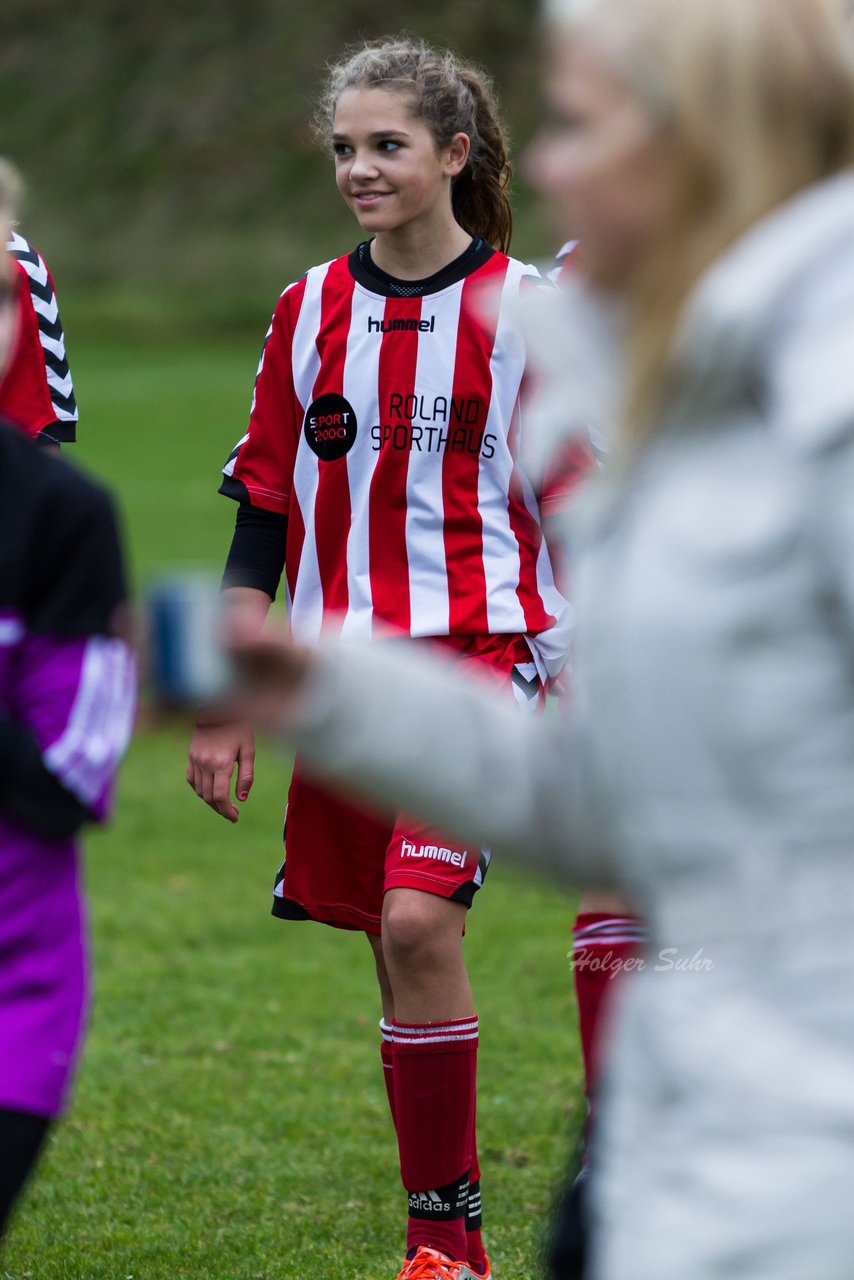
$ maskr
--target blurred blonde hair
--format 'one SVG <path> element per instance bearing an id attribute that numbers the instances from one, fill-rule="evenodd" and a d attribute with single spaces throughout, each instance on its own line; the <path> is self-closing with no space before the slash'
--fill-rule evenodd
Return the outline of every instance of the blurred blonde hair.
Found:
<path id="1" fill-rule="evenodd" d="M 0 156 L 0 222 L 5 230 L 16 224 L 23 186 L 21 175 L 15 166 L 9 161 Z"/>
<path id="2" fill-rule="evenodd" d="M 853 0 L 549 0 L 548 17 L 593 41 L 648 110 L 673 166 L 675 178 L 662 228 L 627 289 L 630 314 L 629 384 L 626 399 L 626 433 L 635 439 L 650 431 L 667 392 L 668 358 L 681 310 L 698 277 L 744 231 L 798 191 L 850 166 L 854 161 L 854 63 L 850 30 Z"/>

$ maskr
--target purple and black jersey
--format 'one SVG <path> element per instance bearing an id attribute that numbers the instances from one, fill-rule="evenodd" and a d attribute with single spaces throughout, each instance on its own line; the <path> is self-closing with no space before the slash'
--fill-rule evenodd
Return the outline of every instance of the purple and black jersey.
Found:
<path id="1" fill-rule="evenodd" d="M 117 620 L 127 595 L 112 503 L 105 492 L 62 461 L 37 450 L 21 434 L 0 423 L 0 1107 L 50 1116 L 61 1108 L 78 1045 L 86 1001 L 86 967 L 75 831 L 85 820 L 101 820 L 108 814 L 115 770 L 130 736 L 136 693 L 135 661 L 127 642 L 117 634 Z"/>

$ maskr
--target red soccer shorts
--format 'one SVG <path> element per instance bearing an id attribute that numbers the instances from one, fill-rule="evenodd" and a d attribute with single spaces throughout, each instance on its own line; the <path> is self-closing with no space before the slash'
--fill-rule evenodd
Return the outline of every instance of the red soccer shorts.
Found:
<path id="1" fill-rule="evenodd" d="M 284 834 L 286 857 L 274 884 L 273 915 L 283 919 L 300 920 L 311 919 L 342 928 L 359 930 L 380 935 L 383 895 L 388 889 L 406 887 L 428 892 L 470 906 L 485 877 L 490 858 L 490 851 L 466 846 L 444 832 L 401 813 L 384 815 L 368 812 L 308 780 L 296 761 L 289 792 Z M 545 694 L 523 636 L 495 636 L 462 641 L 443 641 L 458 651 L 466 664 L 477 661 L 480 673 L 512 690 L 524 711 L 537 709 Z"/>

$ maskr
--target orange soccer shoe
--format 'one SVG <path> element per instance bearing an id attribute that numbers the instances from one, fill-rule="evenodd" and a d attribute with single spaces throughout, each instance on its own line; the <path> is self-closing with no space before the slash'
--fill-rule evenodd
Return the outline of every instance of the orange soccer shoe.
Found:
<path id="1" fill-rule="evenodd" d="M 453 1261 L 444 1254 L 426 1246 L 420 1246 L 412 1259 L 407 1261 L 398 1276 L 397 1280 L 491 1280 L 491 1270 L 487 1259 L 485 1272 L 473 1272 L 465 1262 Z"/>

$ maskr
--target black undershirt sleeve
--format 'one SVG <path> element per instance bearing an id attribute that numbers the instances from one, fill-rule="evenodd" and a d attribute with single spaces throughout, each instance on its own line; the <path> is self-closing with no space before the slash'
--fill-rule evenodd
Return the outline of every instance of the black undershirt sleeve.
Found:
<path id="1" fill-rule="evenodd" d="M 89 811 L 46 767 L 36 740 L 27 728 L 8 718 L 0 715 L 0 812 L 9 820 L 47 839 L 67 840 L 85 823 L 92 819 Z"/>
<path id="2" fill-rule="evenodd" d="M 287 526 L 287 516 L 242 504 L 238 508 L 234 533 L 222 580 L 222 587 L 248 587 L 261 590 L 275 600 L 285 563 Z"/>

